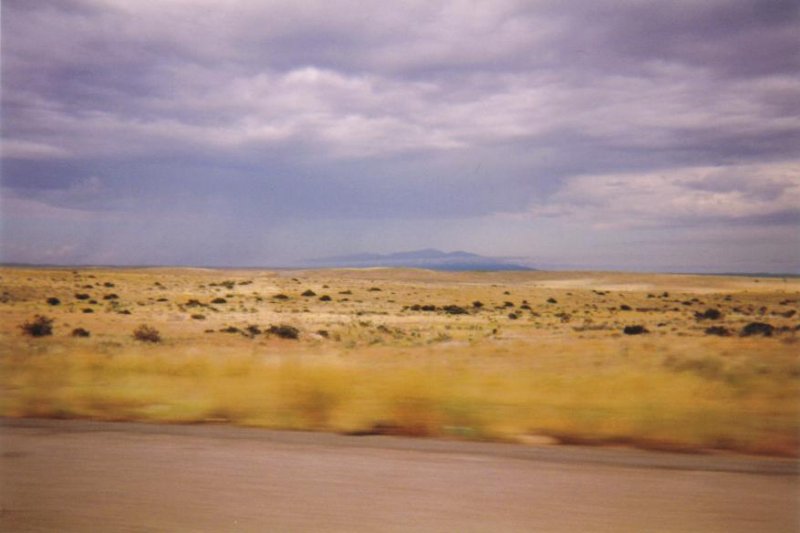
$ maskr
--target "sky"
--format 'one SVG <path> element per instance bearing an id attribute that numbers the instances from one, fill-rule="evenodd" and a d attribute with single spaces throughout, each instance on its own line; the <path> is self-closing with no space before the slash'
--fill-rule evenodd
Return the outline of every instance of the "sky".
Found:
<path id="1" fill-rule="evenodd" d="M 800 272 L 800 2 L 793 0 L 382 1 L 114 0 L 3 0 L 1 13 L 2 161 L 0 183 L 0 261 L 43 264 L 285 266 L 307 259 L 366 252 L 383 253 L 429 248 L 509 258 L 540 268 L 603 269 L 680 272 Z"/>

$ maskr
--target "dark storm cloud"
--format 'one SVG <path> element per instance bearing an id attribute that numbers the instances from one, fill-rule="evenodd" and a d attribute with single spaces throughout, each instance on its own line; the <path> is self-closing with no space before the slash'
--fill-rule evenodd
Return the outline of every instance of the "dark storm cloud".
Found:
<path id="1" fill-rule="evenodd" d="M 791 224 L 800 137 L 800 46 L 797 2 L 784 1 L 407 2 L 390 7 L 381 2 L 259 2 L 78 0 L 32 2 L 13 0 L 2 3 L 3 216 L 24 205 L 49 218 L 66 212 L 144 214 L 158 221 L 160 211 L 225 218 L 233 234 L 310 220 L 306 233 L 367 218 L 376 228 L 405 223 L 388 245 L 411 248 L 423 243 L 414 221 L 442 219 L 441 240 L 452 239 L 446 219 L 496 225 L 476 246 L 491 253 L 508 215 L 557 232 L 555 223 L 631 228 L 699 224 L 735 223 L 765 226 Z M 514 226 L 518 243 L 534 232 Z M 232 237 L 207 229 L 227 241 Z"/>

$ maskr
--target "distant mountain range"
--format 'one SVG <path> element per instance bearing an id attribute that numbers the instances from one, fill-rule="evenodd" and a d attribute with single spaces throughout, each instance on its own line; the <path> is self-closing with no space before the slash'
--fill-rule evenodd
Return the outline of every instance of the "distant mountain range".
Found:
<path id="1" fill-rule="evenodd" d="M 383 255 L 370 253 L 322 258 L 306 261 L 307 266 L 316 268 L 329 267 L 367 268 L 372 267 L 404 267 L 451 271 L 471 271 L 475 270 L 492 271 L 527 270 L 535 270 L 531 268 L 510 262 L 500 258 L 487 257 L 462 251 L 446 252 L 434 249 L 424 249 L 415 251 L 401 252 Z"/>

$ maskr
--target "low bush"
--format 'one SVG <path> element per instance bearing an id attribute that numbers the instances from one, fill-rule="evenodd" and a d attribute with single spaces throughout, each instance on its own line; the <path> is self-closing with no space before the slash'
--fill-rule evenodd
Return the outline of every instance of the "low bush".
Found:
<path id="1" fill-rule="evenodd" d="M 289 325 L 282 324 L 280 325 L 273 325 L 269 327 L 268 333 L 275 335 L 281 338 L 288 339 L 298 339 L 300 331 L 296 327 Z"/>
<path id="2" fill-rule="evenodd" d="M 79 327 L 72 330 L 71 335 L 73 337 L 78 337 L 85 338 L 90 336 L 90 332 L 88 330 Z"/>
<path id="3" fill-rule="evenodd" d="M 146 325 L 141 325 L 133 331 L 133 335 L 134 339 L 139 341 L 144 342 L 158 343 L 162 341 L 160 334 L 156 329 L 150 326 Z"/>
<path id="4" fill-rule="evenodd" d="M 705 334 L 709 335 L 722 336 L 730 336 L 731 332 L 725 327 L 721 326 L 711 326 L 705 330 Z"/>
<path id="5" fill-rule="evenodd" d="M 740 332 L 740 336 L 744 337 L 760 335 L 767 337 L 771 337 L 774 331 L 774 327 L 767 323 L 753 322 L 746 325 Z"/>
<path id="6" fill-rule="evenodd" d="M 55 306 L 60 304 L 61 303 L 59 299 L 55 297 L 51 297 L 47 299 L 47 303 L 52 306 Z"/>
<path id="7" fill-rule="evenodd" d="M 251 338 L 253 338 L 257 335 L 263 334 L 260 328 L 256 325 L 247 325 L 243 333 L 247 336 Z"/>
<path id="8" fill-rule="evenodd" d="M 313 291 L 309 289 L 300 294 L 302 295 L 300 296 L 307 297 L 312 297 L 316 295 L 317 294 Z"/>
<path id="9" fill-rule="evenodd" d="M 710 308 L 703 312 L 696 312 L 694 316 L 696 320 L 700 321 L 701 320 L 718 320 L 722 317 L 722 313 L 716 309 Z"/>
<path id="10" fill-rule="evenodd" d="M 52 335 L 52 327 L 54 320 L 50 318 L 41 315 L 37 315 L 31 320 L 24 323 L 20 326 L 24 333 L 32 337 L 40 337 Z"/>
<path id="11" fill-rule="evenodd" d="M 623 333 L 627 335 L 636 335 L 650 333 L 644 326 L 640 325 L 632 325 L 628 326 L 624 326 Z"/>

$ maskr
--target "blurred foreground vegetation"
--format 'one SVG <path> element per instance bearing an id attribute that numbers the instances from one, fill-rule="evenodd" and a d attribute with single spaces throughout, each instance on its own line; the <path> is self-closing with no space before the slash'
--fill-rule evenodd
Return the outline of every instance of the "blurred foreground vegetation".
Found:
<path id="1" fill-rule="evenodd" d="M 331 350 L 320 344 L 279 341 L 245 350 L 240 345 L 203 347 L 202 343 L 171 343 L 103 342 L 90 339 L 6 337 L 0 355 L 0 414 L 12 417 L 65 417 L 181 423 L 219 422 L 273 428 L 516 441 L 630 445 L 647 448 L 691 451 L 713 449 L 797 457 L 800 446 L 800 367 L 793 339 L 672 339 L 618 338 L 565 342 L 554 340 L 531 343 L 526 341 L 482 342 L 406 347 L 378 346 Z"/>

